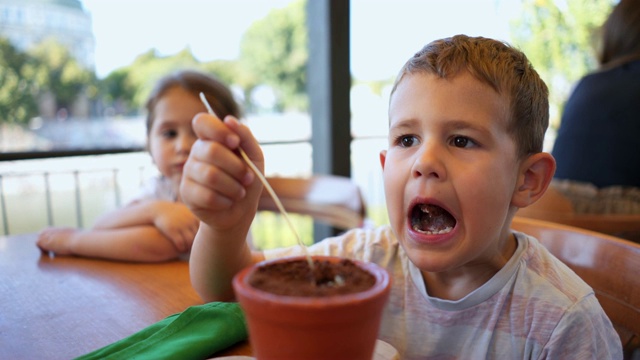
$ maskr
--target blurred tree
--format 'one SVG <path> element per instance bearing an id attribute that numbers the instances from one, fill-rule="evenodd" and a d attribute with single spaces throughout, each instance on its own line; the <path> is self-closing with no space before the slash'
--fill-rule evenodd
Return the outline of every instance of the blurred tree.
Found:
<path id="1" fill-rule="evenodd" d="M 187 48 L 171 56 L 159 56 L 154 48 L 148 52 L 137 57 L 133 63 L 129 68 L 130 81 L 137 89 L 136 93 L 132 100 L 132 106 L 138 109 L 142 109 L 148 96 L 158 80 L 167 74 L 180 69 L 199 69 L 201 65 L 194 57 L 189 49 Z"/>
<path id="2" fill-rule="evenodd" d="M 258 86 L 267 85 L 274 89 L 278 95 L 277 110 L 290 109 L 305 110 L 309 107 L 306 91 L 307 35 L 305 21 L 305 0 L 299 0 L 282 9 L 272 11 L 267 17 L 251 26 L 242 39 L 240 61 L 214 61 L 205 63 L 199 62 L 188 47 L 172 56 L 159 56 L 156 50 L 152 49 L 138 56 L 131 65 L 115 70 L 102 80 L 96 79 L 95 73 L 80 66 L 65 47 L 52 39 L 48 39 L 32 48 L 25 54 L 4 49 L 9 43 L 4 44 L 0 55 L 3 59 L 0 75 L 2 86 L 0 90 L 0 110 L 14 121 L 25 121 L 37 115 L 37 102 L 47 94 L 55 98 L 56 110 L 64 108 L 70 111 L 79 95 L 85 95 L 94 100 L 99 100 L 103 107 L 113 109 L 116 115 L 129 115 L 141 113 L 149 93 L 159 79 L 170 72 L 186 68 L 200 70 L 215 76 L 227 84 L 242 89 L 245 112 L 251 112 L 251 91 Z M 16 54 L 20 54 L 20 59 L 10 61 Z M 28 105 L 14 106 L 23 102 Z M 17 94 L 23 98 L 19 103 Z M 9 107 L 14 112 L 10 116 Z M 17 91 L 26 89 L 31 91 Z"/>
<path id="3" fill-rule="evenodd" d="M 239 72 L 236 62 L 230 61 L 216 61 L 205 63 L 199 62 L 193 55 L 190 49 L 186 48 L 176 54 L 168 56 L 159 56 L 156 50 L 152 49 L 138 56 L 131 65 L 116 70 L 109 74 L 101 83 L 101 96 L 106 106 L 112 107 L 117 114 L 135 114 L 143 112 L 146 100 L 154 86 L 160 78 L 172 72 L 184 69 L 198 70 L 215 76 L 227 84 L 233 84 Z"/>
<path id="4" fill-rule="evenodd" d="M 37 104 L 35 98 L 36 85 L 27 75 L 25 71 L 30 60 L 27 55 L 19 51 L 6 39 L 0 37 L 0 123 L 16 123 L 21 124 L 26 123 L 38 114 Z"/>
<path id="5" fill-rule="evenodd" d="M 242 72 L 237 61 L 220 60 L 213 61 L 201 64 L 201 70 L 205 72 L 214 76 L 224 83 L 230 86 L 234 84 L 240 86 L 244 88 L 243 84 L 247 82 L 243 80 Z"/>
<path id="6" fill-rule="evenodd" d="M 573 86 L 580 78 L 597 67 L 596 50 L 599 45 L 599 36 L 598 31 L 612 9 L 617 0 L 522 0 L 521 18 L 512 22 L 511 27 L 513 42 L 526 53 L 533 65 L 550 88 L 550 96 L 551 126 L 557 129 L 563 105 L 568 97 Z"/>
<path id="7" fill-rule="evenodd" d="M 39 95 L 49 92 L 54 96 L 56 103 L 56 109 L 63 109 L 70 110 L 74 102 L 83 91 L 95 95 L 95 90 L 88 91 L 89 87 L 96 87 L 96 81 L 94 73 L 80 65 L 78 62 L 64 46 L 52 39 L 46 39 L 29 50 L 28 53 L 32 58 L 32 62 L 27 68 L 26 76 L 34 80 L 38 86 L 38 91 Z"/>
<path id="8" fill-rule="evenodd" d="M 230 86 L 242 89 L 242 101 L 245 112 L 251 112 L 254 107 L 251 102 L 251 93 L 257 86 L 266 84 L 276 90 L 279 95 L 278 109 L 292 109 L 305 110 L 309 107 L 306 90 L 307 37 L 305 19 L 305 4 L 302 0 L 293 3 L 286 8 L 272 11 L 267 17 L 253 24 L 244 35 L 241 46 L 240 61 L 214 61 L 203 63 L 196 59 L 188 47 L 171 56 L 160 56 L 155 49 L 151 49 L 137 57 L 131 65 L 116 70 L 101 81 L 100 96 L 105 106 L 113 108 L 117 114 L 126 114 L 141 113 L 147 97 L 158 80 L 168 73 L 182 69 L 195 69 L 211 74 Z"/>
<path id="9" fill-rule="evenodd" d="M 99 90 L 100 96 L 104 104 L 112 110 L 114 115 L 131 114 L 135 108 L 132 104 L 137 90 L 137 87 L 132 82 L 130 78 L 130 71 L 126 68 L 120 68 L 109 73 L 107 77 L 100 81 Z"/>
<path id="10" fill-rule="evenodd" d="M 250 99 L 251 90 L 254 88 L 257 81 L 251 73 L 243 70 L 239 61 L 233 61 L 217 60 L 203 64 L 203 70 L 215 76 L 220 80 L 234 89 L 239 89 L 241 93 L 241 98 L 237 99 L 242 107 L 245 114 L 252 112 L 253 108 Z"/>
<path id="11" fill-rule="evenodd" d="M 276 92 L 278 96 L 276 107 L 280 110 L 289 109 L 308 110 L 308 98 L 306 90 L 306 69 L 308 58 L 305 0 L 299 0 L 292 3 L 285 8 L 273 10 L 263 19 L 255 22 L 244 35 L 241 41 L 241 51 L 240 60 L 244 73 L 243 86 L 246 93 L 259 85 L 270 85 Z"/>

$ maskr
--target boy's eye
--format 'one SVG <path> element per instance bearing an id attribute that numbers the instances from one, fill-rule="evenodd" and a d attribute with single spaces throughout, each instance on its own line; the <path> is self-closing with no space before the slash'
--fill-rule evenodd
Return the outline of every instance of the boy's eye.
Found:
<path id="1" fill-rule="evenodd" d="M 398 142 L 400 146 L 405 147 L 410 147 L 416 144 L 417 142 L 417 138 L 414 136 L 408 135 L 403 136 L 399 137 Z"/>
<path id="2" fill-rule="evenodd" d="M 455 136 L 452 140 L 452 145 L 456 147 L 463 148 L 471 147 L 471 146 L 475 145 L 474 141 L 466 137 L 462 136 Z"/>

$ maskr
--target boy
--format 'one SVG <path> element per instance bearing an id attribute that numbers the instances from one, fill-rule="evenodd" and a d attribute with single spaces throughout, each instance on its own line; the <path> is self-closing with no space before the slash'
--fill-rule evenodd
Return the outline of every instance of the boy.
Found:
<path id="1" fill-rule="evenodd" d="M 395 83 L 389 106 L 389 148 L 380 153 L 390 225 L 371 230 L 357 229 L 311 246 L 311 254 L 339 255 L 379 263 L 393 276 L 393 287 L 380 330 L 380 338 L 394 346 L 403 359 L 450 358 L 621 359 L 621 342 L 590 288 L 531 237 L 509 230 L 516 209 L 532 204 L 545 192 L 556 166 L 552 155 L 542 152 L 542 142 L 548 123 L 547 87 L 521 52 L 495 40 L 460 35 L 428 44 L 405 64 Z M 199 137 L 187 163 L 181 187 L 182 198 L 202 222 L 193 246 L 190 265 L 193 285 L 205 301 L 233 299 L 231 279 L 241 268 L 261 259 L 301 254 L 299 247 L 252 254 L 244 241 L 256 209 L 261 186 L 234 151 L 240 146 L 263 169 L 263 155 L 248 129 L 229 116 L 223 122 L 206 115 L 197 115 L 193 125 Z"/>

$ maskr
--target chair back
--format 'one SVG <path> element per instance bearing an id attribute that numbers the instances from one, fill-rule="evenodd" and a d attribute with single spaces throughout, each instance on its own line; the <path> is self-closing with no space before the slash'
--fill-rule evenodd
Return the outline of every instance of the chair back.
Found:
<path id="1" fill-rule="evenodd" d="M 543 197 L 535 203 L 528 207 L 518 210 L 516 216 L 543 220 L 581 228 L 611 235 L 640 243 L 640 214 L 587 214 L 575 213 L 569 200 L 556 189 L 549 187 Z"/>
<path id="2" fill-rule="evenodd" d="M 353 182 L 350 178 L 330 175 L 318 175 L 308 178 L 276 177 L 268 177 L 267 180 L 278 196 L 285 209 L 289 213 L 308 215 L 319 221 L 340 229 L 345 230 L 363 226 L 366 215 L 366 207 L 359 186 Z M 264 188 L 259 201 L 258 210 L 278 212 L 278 208 L 269 193 Z"/>
<path id="3" fill-rule="evenodd" d="M 558 212 L 548 211 L 544 212 L 538 211 L 531 211 L 523 212 L 519 211 L 515 214 L 519 217 L 529 218 L 552 222 L 598 232 L 618 237 L 638 243 L 640 243 L 640 214 L 632 214 L 628 215 L 620 214 L 582 214 Z"/>
<path id="4" fill-rule="evenodd" d="M 593 288 L 598 299 L 605 312 L 611 320 L 620 337 L 627 356 L 635 349 L 640 349 L 640 244 L 597 232 L 536 219 L 526 218 L 516 216 L 511 224 L 513 229 L 535 237 L 554 255 L 572 269 L 588 284 Z"/>

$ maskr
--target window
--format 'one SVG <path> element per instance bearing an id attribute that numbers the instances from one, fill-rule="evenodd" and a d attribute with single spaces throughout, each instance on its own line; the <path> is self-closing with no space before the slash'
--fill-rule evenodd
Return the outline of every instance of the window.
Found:
<path id="1" fill-rule="evenodd" d="M 0 4 L 0 36 L 9 39 L 16 52 L 27 52 L 35 44 L 45 40 L 43 36 L 31 36 L 31 31 L 15 31 L 5 19 L 14 19 L 14 24 L 24 24 L 34 19 L 29 14 L 42 13 L 60 17 L 60 30 L 39 30 L 52 34 L 68 34 L 58 40 L 63 45 L 72 38 L 68 63 L 77 62 L 74 72 L 84 85 L 73 98 L 61 101 L 62 93 L 43 92 L 33 104 L 24 99 L 24 112 L 15 111 L 15 107 L 0 107 L 0 147 L 4 161 L 0 162 L 0 175 L 6 189 L 3 202 L 10 203 L 13 196 L 22 197 L 24 189 L 10 192 L 9 177 L 19 168 L 31 174 L 46 165 L 31 159 L 19 167 L 9 160 L 12 153 L 27 157 L 66 155 L 71 151 L 102 153 L 131 152 L 131 161 L 124 154 L 117 155 L 118 164 L 131 164 L 133 168 L 152 167 L 144 151 L 144 132 L 142 103 L 153 81 L 175 67 L 203 67 L 218 74 L 235 89 L 238 97 L 245 105 L 248 124 L 265 145 L 268 174 L 304 176 L 311 174 L 311 122 L 303 97 L 295 91 L 296 81 L 279 88 L 286 81 L 298 79 L 284 72 L 276 74 L 281 83 L 243 78 L 247 71 L 233 74 L 228 71 L 251 62 L 246 51 L 265 54 L 275 53 L 279 37 L 268 32 L 269 18 L 289 17 L 289 24 L 278 31 L 299 31 L 301 20 L 290 13 L 303 0 L 190 0 L 154 2 L 139 0 L 67 0 L 61 1 L 34 0 L 22 3 Z M 387 108 L 389 88 L 402 64 L 414 52 L 431 40 L 459 33 L 487 36 L 512 41 L 513 20 L 522 18 L 522 11 L 534 1 L 457 0 L 449 1 L 392 0 L 350 0 L 351 65 L 352 177 L 363 188 L 371 216 L 377 224 L 387 221 L 377 153 L 386 146 Z M 287 63 L 278 55 L 268 69 Z M 70 83 L 51 78 L 49 82 L 59 81 L 62 89 L 74 88 Z M 40 62 L 54 67 L 52 59 L 40 58 Z M 51 44 L 43 54 L 52 54 L 56 46 Z M 85 169 L 98 161 L 78 163 Z M 92 222 L 88 213 L 83 219 L 85 226 Z M 261 74 L 274 75 L 275 71 L 261 70 Z M 294 88 L 286 100 L 281 95 Z M 3 45 L 1 54 L 8 54 L 8 47 Z M 15 96 L 25 93 L 16 89 L 11 94 Z M 82 68 L 89 69 L 89 76 L 80 72 Z M 105 88 L 110 86 L 112 93 L 105 95 Z M 57 161 L 58 169 L 68 168 Z M 255 61 L 255 67 L 267 61 Z M 568 1 L 556 1 L 561 6 Z"/>

